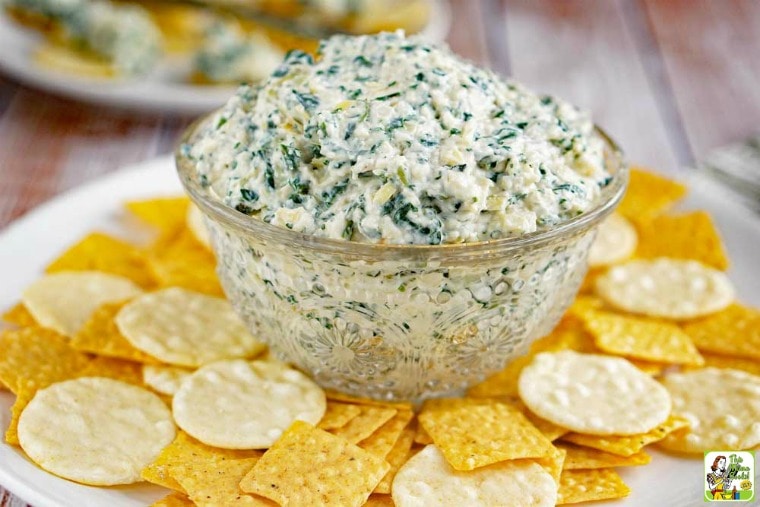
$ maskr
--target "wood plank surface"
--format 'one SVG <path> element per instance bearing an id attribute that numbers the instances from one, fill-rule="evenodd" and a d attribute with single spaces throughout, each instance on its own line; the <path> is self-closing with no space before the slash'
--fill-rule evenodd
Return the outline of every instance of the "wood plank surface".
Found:
<path id="1" fill-rule="evenodd" d="M 760 0 L 450 0 L 454 20 L 448 40 L 452 48 L 467 58 L 511 76 L 540 91 L 555 94 L 592 111 L 595 120 L 623 146 L 629 160 L 675 174 L 716 147 L 745 138 L 760 128 Z M 21 87 L 9 77 L 0 76 L 0 229 L 31 208 L 60 193 L 132 163 L 169 153 L 189 118 L 167 114 L 149 116 L 71 101 Z M 0 507 L 22 507 L 26 505 L 0 486 Z"/>
<path id="2" fill-rule="evenodd" d="M 629 25 L 626 21 L 619 2 L 600 2 L 596 0 L 578 0 L 563 2 L 548 0 L 505 0 L 504 5 L 505 34 L 508 40 L 513 76 L 532 88 L 556 95 L 591 111 L 595 121 L 611 135 L 624 149 L 628 160 L 633 163 L 648 165 L 667 172 L 677 172 L 680 166 L 667 134 L 668 127 L 658 110 L 656 96 L 660 91 L 652 88 L 648 80 Z"/>
<path id="3" fill-rule="evenodd" d="M 753 132 L 760 133 L 760 2 L 733 0 L 645 0 L 644 4 L 672 84 L 676 103 L 683 119 L 691 148 L 697 159 L 703 158 L 710 150 L 731 143 L 741 141 Z"/>

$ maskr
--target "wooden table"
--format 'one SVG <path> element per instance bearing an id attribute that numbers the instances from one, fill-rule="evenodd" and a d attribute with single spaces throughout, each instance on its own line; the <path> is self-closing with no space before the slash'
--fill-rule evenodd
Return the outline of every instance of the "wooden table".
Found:
<path id="1" fill-rule="evenodd" d="M 720 145 L 742 140 L 760 128 L 760 1 L 744 0 L 451 0 L 455 18 L 448 42 L 457 52 L 541 91 L 555 94 L 592 111 L 596 121 L 623 146 L 629 160 L 676 176 Z M 179 133 L 192 119 L 161 114 L 149 116 L 78 103 L 27 89 L 0 75 L 0 227 L 57 194 L 129 164 L 170 152 Z M 26 505 L 0 487 L 0 507 Z"/>

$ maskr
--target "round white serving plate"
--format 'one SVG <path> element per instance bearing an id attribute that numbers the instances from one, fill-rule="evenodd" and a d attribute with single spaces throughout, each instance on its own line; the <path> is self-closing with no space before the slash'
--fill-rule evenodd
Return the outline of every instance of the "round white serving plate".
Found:
<path id="1" fill-rule="evenodd" d="M 35 63 L 32 56 L 35 50 L 42 41 L 42 36 L 33 30 L 22 26 L 12 19 L 0 8 L 0 71 L 26 85 L 55 94 L 87 102 L 143 111 L 158 112 L 170 112 L 196 115 L 211 111 L 223 105 L 234 92 L 235 86 L 198 85 L 185 82 L 190 71 L 190 61 L 166 58 L 150 74 L 132 79 L 114 80 L 87 78 L 43 68 Z M 451 10 L 447 0 L 430 0 L 433 4 L 431 19 L 422 34 L 434 41 L 445 41 L 451 22 Z"/>
<path id="2" fill-rule="evenodd" d="M 127 200 L 181 194 L 181 189 L 171 157 L 164 157 L 124 169 L 66 193 L 33 210 L 0 233 L 0 309 L 8 308 L 17 302 L 23 289 L 43 273 L 44 267 L 70 245 L 90 231 L 97 230 L 114 233 L 129 237 L 137 233 L 125 226 L 122 203 Z M 167 494 L 169 490 L 145 484 L 115 488 L 97 488 L 80 485 L 49 474 L 30 462 L 18 448 L 0 443 L 0 484 L 36 507 L 118 507 L 145 506 Z M 726 243 L 732 263 L 729 273 L 737 288 L 739 300 L 760 307 L 760 265 L 757 261 L 757 254 L 760 250 L 760 218 L 734 201 L 715 183 L 696 175 L 689 182 L 691 193 L 681 207 L 685 209 L 705 209 L 713 215 Z M 632 491 L 631 495 L 623 500 L 594 504 L 649 507 L 653 505 L 690 506 L 702 504 L 703 466 L 700 459 L 676 458 L 651 447 L 652 463 L 646 466 L 618 469 Z M 13 394 L 0 390 L 0 429 L 3 434 L 9 423 Z"/>

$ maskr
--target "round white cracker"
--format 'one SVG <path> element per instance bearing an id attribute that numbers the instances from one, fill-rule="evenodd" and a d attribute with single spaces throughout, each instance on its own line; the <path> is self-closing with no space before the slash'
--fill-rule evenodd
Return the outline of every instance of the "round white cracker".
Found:
<path id="1" fill-rule="evenodd" d="M 79 271 L 75 272 L 60 272 L 46 275 L 38 279 L 23 292 L 22 301 L 25 307 L 43 327 L 47 327 L 67 336 L 72 336 L 77 333 L 97 308 L 106 303 L 123 301 L 134 297 L 142 293 L 141 289 L 127 278 L 95 271 Z"/>
<path id="2" fill-rule="evenodd" d="M 638 236 L 634 227 L 626 218 L 618 214 L 612 214 L 599 225 L 596 238 L 589 251 L 588 262 L 590 267 L 596 267 L 607 266 L 624 261 L 632 256 L 638 243 Z"/>
<path id="3" fill-rule="evenodd" d="M 537 415 L 567 429 L 581 433 L 601 435 L 627 435 L 647 432 L 666 420 L 670 414 L 671 402 L 667 391 L 663 386 L 623 358 L 592 354 L 584 354 L 567 350 L 558 352 L 537 354 L 531 363 L 522 370 L 518 385 L 519 394 L 524 403 Z"/>
<path id="4" fill-rule="evenodd" d="M 723 449 L 740 450 L 752 448 L 760 443 L 760 377 L 742 371 L 727 369 L 720 369 L 711 367 L 684 373 L 677 373 L 666 376 L 662 381 L 673 399 L 673 414 L 689 419 L 690 425 L 688 430 L 671 433 L 659 444 L 668 449 L 681 452 L 702 454 L 706 450 Z"/>
<path id="5" fill-rule="evenodd" d="M 142 375 L 144 384 L 159 393 L 171 396 L 173 396 L 179 388 L 183 380 L 190 376 L 193 370 L 174 366 L 145 364 L 142 368 Z"/>
<path id="6" fill-rule="evenodd" d="M 233 360 L 219 362 L 202 367 L 185 379 L 173 399 L 173 413 L 177 425 L 190 435 L 208 445 L 232 449 L 257 449 L 270 447 L 296 419 L 313 424 L 320 422 L 326 409 L 326 396 L 322 389 L 303 374 L 278 362 Z"/>
<path id="7" fill-rule="evenodd" d="M 201 211 L 196 205 L 191 203 L 188 207 L 186 218 L 186 225 L 196 239 L 202 244 L 211 250 L 211 243 L 210 236 Z"/>
<path id="8" fill-rule="evenodd" d="M 596 293 L 614 307 L 625 311 L 657 317 L 676 319 L 688 319 L 703 316 L 726 308 L 734 299 L 734 288 L 727 276 L 722 272 L 693 261 L 663 258 L 652 260 L 638 260 L 614 267 L 596 279 Z"/>
<path id="9" fill-rule="evenodd" d="M 128 484 L 141 481 L 140 471 L 157 457 L 164 447 L 174 440 L 175 429 L 170 412 L 161 399 L 149 391 L 120 381 L 97 377 L 86 377 L 54 384 L 37 392 L 20 416 L 18 431 L 20 445 L 29 457 L 42 468 L 56 475 L 85 484 L 100 485 Z"/>
<path id="10" fill-rule="evenodd" d="M 437 446 L 430 444 L 403 465 L 396 474 L 392 486 L 392 498 L 397 507 L 421 507 L 432 505 L 442 507 L 479 506 L 488 507 L 497 505 L 544 506 L 554 506 L 557 498 L 557 486 L 552 476 L 538 464 L 529 460 L 518 460 L 508 461 L 465 472 L 454 470 L 446 461 Z"/>
<path id="11" fill-rule="evenodd" d="M 130 343 L 140 350 L 166 363 L 179 366 L 194 367 L 224 359 L 253 357 L 266 347 L 252 336 L 226 300 L 176 287 L 172 287 L 151 293 L 147 293 L 129 302 L 118 313 L 115 320 L 119 330 Z"/>

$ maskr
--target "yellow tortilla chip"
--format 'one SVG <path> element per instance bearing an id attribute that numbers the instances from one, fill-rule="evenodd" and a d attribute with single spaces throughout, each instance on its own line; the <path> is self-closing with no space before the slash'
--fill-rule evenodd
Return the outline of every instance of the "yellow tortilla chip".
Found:
<path id="1" fill-rule="evenodd" d="M 63 271 L 99 271 L 124 277 L 131 280 L 142 288 L 151 288 L 156 284 L 148 269 L 145 256 L 139 249 L 129 243 L 105 234 L 96 232 L 88 235 L 67 250 L 46 268 L 46 273 L 53 273 Z"/>
<path id="2" fill-rule="evenodd" d="M 11 420 L 8 429 L 6 430 L 5 439 L 6 443 L 13 445 L 20 445 L 18 434 L 18 425 L 21 414 L 36 393 L 39 388 L 35 386 L 23 384 L 16 394 L 16 398 L 11 408 Z"/>
<path id="3" fill-rule="evenodd" d="M 560 487 L 558 493 L 557 505 L 563 505 L 607 499 L 621 498 L 630 494 L 630 489 L 623 481 L 619 474 L 609 467 L 605 469 L 585 470 L 564 470 L 560 478 Z"/>
<path id="4" fill-rule="evenodd" d="M 533 355 L 530 354 L 514 358 L 504 369 L 480 383 L 475 385 L 468 390 L 468 396 L 478 398 L 487 398 L 501 396 L 518 396 L 517 384 L 522 369 L 532 361 Z M 432 442 L 421 441 L 420 443 L 427 444 Z"/>
<path id="5" fill-rule="evenodd" d="M 343 426 L 330 431 L 333 435 L 339 436 L 355 444 L 367 438 L 397 414 L 397 410 L 389 407 L 371 406 L 368 405 L 361 407 L 361 413 Z"/>
<path id="6" fill-rule="evenodd" d="M 719 234 L 709 214 L 704 211 L 697 211 L 686 214 L 658 216 L 650 221 L 639 224 L 639 243 L 636 252 L 637 257 L 648 259 L 667 257 L 680 259 L 695 260 L 720 270 L 726 270 L 729 265 L 727 254 Z"/>
<path id="7" fill-rule="evenodd" d="M 331 430 L 343 427 L 351 420 L 358 416 L 361 412 L 361 407 L 357 405 L 337 402 L 332 401 L 328 401 L 325 414 L 322 419 L 318 424 L 317 427 L 324 430 Z"/>
<path id="8" fill-rule="evenodd" d="M 663 321 L 615 314 L 606 312 L 592 312 L 585 315 L 586 328 L 593 336 L 597 347 L 607 353 L 648 361 L 673 364 L 698 366 L 705 363 L 688 335 L 675 324 Z"/>
<path id="9" fill-rule="evenodd" d="M 126 209 L 141 221 L 157 228 L 163 232 L 179 230 L 185 226 L 186 215 L 190 201 L 185 197 L 170 197 L 166 198 L 155 198 L 146 200 L 130 201 L 125 204 Z"/>
<path id="10" fill-rule="evenodd" d="M 359 505 L 363 504 L 389 469 L 389 464 L 382 459 L 341 438 L 297 420 L 259 460 L 239 485 L 243 491 L 264 496 L 282 505 Z"/>
<path id="11" fill-rule="evenodd" d="M 105 356 L 144 363 L 154 364 L 159 363 L 156 359 L 134 347 L 119 331 L 115 323 L 115 316 L 124 305 L 124 303 L 108 303 L 99 307 L 80 330 L 71 340 L 71 346 L 79 350 Z"/>
<path id="12" fill-rule="evenodd" d="M 103 377 L 121 381 L 144 388 L 142 372 L 142 366 L 140 363 L 102 356 L 95 356 L 77 376 L 99 377 Z"/>
<path id="13" fill-rule="evenodd" d="M 26 327 L 37 326 L 38 324 L 32 315 L 20 301 L 2 315 L 2 321 L 12 324 L 18 327 Z"/>
<path id="14" fill-rule="evenodd" d="M 671 365 L 663 363 L 628 358 L 629 362 L 630 362 L 639 369 L 648 374 L 654 376 L 659 376 Z"/>
<path id="15" fill-rule="evenodd" d="M 537 463 L 543 467 L 552 477 L 559 488 L 561 475 L 566 457 L 566 450 L 555 447 L 554 446 L 552 454 L 546 457 L 532 459 Z"/>
<path id="16" fill-rule="evenodd" d="M 216 273 L 216 261 L 212 253 L 197 241 L 190 231 L 183 229 L 178 232 L 168 233 L 159 238 L 148 250 L 148 266 L 160 287 L 180 287 L 209 295 L 225 297 Z"/>
<path id="17" fill-rule="evenodd" d="M 376 406 L 393 408 L 397 410 L 413 410 L 413 407 L 411 403 L 401 402 L 395 402 L 379 400 L 368 398 L 357 397 L 337 391 L 331 390 L 326 390 L 325 392 L 328 400 L 338 401 L 352 404 Z"/>
<path id="18" fill-rule="evenodd" d="M 395 505 L 392 498 L 389 494 L 372 494 L 368 499 L 364 505 L 364 507 L 394 507 Z"/>
<path id="19" fill-rule="evenodd" d="M 760 359 L 760 310 L 737 304 L 732 304 L 728 308 L 706 317 L 688 322 L 683 327 L 684 331 L 690 336 L 698 349 L 716 354 L 746 358 Z"/>
<path id="20" fill-rule="evenodd" d="M 412 452 L 412 446 L 417 432 L 413 426 L 406 426 L 392 448 L 385 458 L 390 465 L 389 470 L 374 490 L 374 493 L 390 494 L 391 490 L 391 486 L 396 473 L 405 462 L 409 459 Z"/>
<path id="21" fill-rule="evenodd" d="M 172 471 L 173 476 L 186 492 L 191 500 L 200 507 L 266 506 L 275 507 L 275 503 L 261 497 L 245 494 L 240 488 L 239 483 L 253 467 L 259 458 L 237 459 L 228 459 L 224 458 L 206 462 L 197 462 L 181 465 Z"/>
<path id="22" fill-rule="evenodd" d="M 426 430 L 451 466 L 456 470 L 467 471 L 501 461 L 523 458 L 539 458 L 553 455 L 554 449 L 551 443 L 519 410 L 508 404 L 492 400 L 449 398 L 430 400 L 426 402 L 419 416 L 419 422 Z"/>
<path id="23" fill-rule="evenodd" d="M 425 446 L 433 443 L 432 439 L 422 425 L 418 425 L 415 433 L 414 440 L 414 444 L 419 444 Z"/>
<path id="24" fill-rule="evenodd" d="M 153 503 L 150 507 L 192 507 L 196 504 L 189 499 L 186 495 L 180 492 L 176 492 L 171 493 L 163 498 Z"/>
<path id="25" fill-rule="evenodd" d="M 88 356 L 72 348 L 65 337 L 51 330 L 38 327 L 28 327 L 17 330 L 4 332 L 0 337 L 0 381 L 14 393 L 18 393 L 21 387 L 30 386 L 39 389 L 59 381 L 74 378 L 83 370 L 90 360 Z"/>
<path id="26" fill-rule="evenodd" d="M 561 440 L 604 451 L 621 456 L 628 457 L 638 453 L 644 446 L 661 440 L 671 433 L 679 429 L 687 427 L 689 424 L 688 420 L 675 416 L 670 416 L 665 422 L 654 429 L 646 433 L 636 435 L 624 436 L 603 436 L 589 435 L 577 433 L 570 433 L 561 437 Z"/>
<path id="27" fill-rule="evenodd" d="M 682 184 L 645 170 L 633 167 L 630 172 L 628 187 L 622 201 L 616 211 L 635 223 L 646 222 L 663 213 L 687 193 L 687 188 Z"/>
<path id="28" fill-rule="evenodd" d="M 391 419 L 384 424 L 368 437 L 358 443 L 360 447 L 380 457 L 385 458 L 394 446 L 404 429 L 412 419 L 414 415 L 412 411 L 403 410 L 397 412 Z"/>
<path id="29" fill-rule="evenodd" d="M 156 459 L 141 472 L 142 478 L 149 482 L 156 484 L 184 493 L 185 491 L 173 476 L 174 471 L 180 466 L 202 466 L 206 463 L 223 460 L 244 460 L 258 458 L 263 453 L 253 450 L 231 450 L 216 448 L 206 445 L 191 437 L 182 431 L 178 431 L 174 441 L 162 451 Z"/>
<path id="30" fill-rule="evenodd" d="M 644 451 L 640 451 L 626 457 L 602 451 L 588 447 L 567 443 L 559 443 L 557 447 L 566 451 L 566 456 L 563 468 L 567 470 L 586 469 L 594 469 L 615 467 L 638 466 L 648 464 L 651 460 L 651 456 Z"/>

